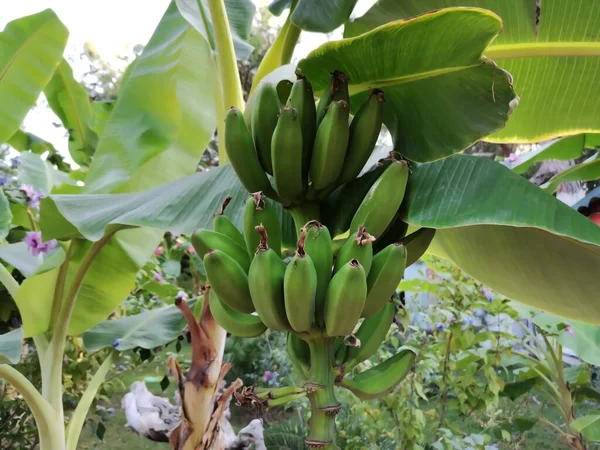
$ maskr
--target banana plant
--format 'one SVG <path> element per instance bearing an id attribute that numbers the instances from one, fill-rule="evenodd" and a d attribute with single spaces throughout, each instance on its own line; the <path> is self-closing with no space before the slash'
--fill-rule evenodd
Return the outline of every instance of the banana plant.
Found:
<path id="1" fill-rule="evenodd" d="M 572 16 L 558 13 L 567 1 L 543 4 L 537 12 L 527 0 L 515 2 L 464 0 L 447 9 L 449 2 L 378 1 L 366 15 L 345 25 L 345 39 L 322 45 L 293 67 L 288 65 L 301 29 L 327 31 L 346 21 L 356 2 L 337 2 L 335 8 L 312 0 L 276 1 L 273 8 L 290 9 L 284 28 L 258 70 L 246 114 L 235 62 L 235 36 L 229 20 L 244 2 L 205 1 L 172 3 L 141 58 L 136 61 L 92 153 L 79 144 L 86 133 L 73 129 L 74 149 L 92 160 L 84 186 L 77 194 L 56 192 L 42 200 L 39 225 L 44 239 L 64 242 L 64 260 L 18 286 L 7 271 L 1 271 L 3 284 L 9 286 L 24 320 L 24 337 L 36 337 L 38 348 L 49 353 L 41 395 L 9 366 L 0 365 L 0 373 L 24 393 L 44 434 L 44 449 L 75 448 L 76 436 L 65 446 L 60 387 L 60 355 L 66 334 L 79 334 L 100 323 L 131 289 L 135 274 L 155 248 L 163 230 L 191 233 L 216 226 L 211 216 L 228 196 L 233 197 L 226 211 L 232 225 L 211 243 L 198 234 L 197 252 L 204 251 L 212 290 L 208 305 L 221 325 L 239 333 L 259 333 L 268 327 L 288 331 L 288 353 L 306 381 L 303 389 L 270 394 L 271 406 L 303 396 L 309 397 L 312 413 L 307 439 L 308 446 L 335 450 L 336 385 L 350 390 L 360 398 L 374 398 L 392 391 L 410 370 L 415 349 L 404 349 L 377 367 L 363 364 L 386 336 L 380 325 L 389 322 L 395 311 L 381 301 L 381 312 L 364 311 L 366 297 L 391 258 L 377 258 L 398 249 L 404 258 L 388 267 L 414 262 L 425 250 L 450 259 L 476 278 L 510 298 L 571 318 L 600 323 L 600 310 L 596 301 L 595 272 L 600 263 L 600 228 L 497 162 L 458 154 L 477 140 L 530 141 L 598 130 L 595 70 L 600 45 L 598 36 L 588 33 L 600 15 L 600 7 L 590 0 L 579 0 Z M 280 243 L 294 251 L 296 263 L 310 257 L 317 272 L 315 284 L 306 275 L 309 303 L 291 321 L 287 311 L 285 289 L 288 267 L 279 259 Z M 232 163 L 204 173 L 184 175 L 196 166 L 202 144 L 217 126 L 222 160 Z M 394 138 L 394 154 L 374 170 L 358 176 L 372 149 L 383 122 Z M 251 119 L 265 109 L 262 92 L 285 81 L 293 90 L 276 89 L 283 113 L 276 122 Z M 255 149 L 264 133 L 272 133 L 271 168 Z M 2 139 L 11 138 L 27 108 L 19 104 Z M 41 91 L 61 62 L 59 54 L 44 77 L 35 78 Z M 301 101 L 305 95 L 293 95 L 296 84 L 312 91 L 313 102 Z M 556 72 L 565 57 L 574 62 L 550 80 L 541 75 Z M 255 392 L 246 390 L 238 401 L 257 404 Z M 223 330 L 212 336 L 217 356 L 225 335 Z M 209 411 L 200 411 L 194 424 L 204 428 Z M 309 114 L 316 118 L 314 134 L 303 119 Z M 570 114 L 570 100 L 581 106 L 577 115 Z M 250 267 L 239 250 L 249 246 Z M 360 317 L 368 314 L 355 334 L 351 335 Z M 231 275 L 232 283 L 221 283 L 224 274 Z M 392 296 L 385 276 L 385 296 Z M 182 443 L 192 450 L 194 441 Z"/>

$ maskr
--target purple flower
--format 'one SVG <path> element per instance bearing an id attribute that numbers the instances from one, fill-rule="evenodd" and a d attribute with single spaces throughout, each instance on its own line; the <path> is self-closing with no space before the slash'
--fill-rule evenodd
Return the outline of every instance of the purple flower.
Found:
<path id="1" fill-rule="evenodd" d="M 2 176 L 0 176 L 0 186 L 4 187 L 5 186 L 8 184 L 8 181 L 6 177 Z"/>
<path id="2" fill-rule="evenodd" d="M 184 291 L 179 291 L 175 297 L 176 299 L 187 300 L 188 296 L 187 295 Z"/>
<path id="3" fill-rule="evenodd" d="M 181 233 L 177 232 L 170 232 L 170 233 L 173 237 L 177 237 L 181 235 Z"/>
<path id="4" fill-rule="evenodd" d="M 121 339 L 115 339 L 112 344 L 113 348 L 117 348 L 120 344 L 121 343 Z"/>
<path id="5" fill-rule="evenodd" d="M 48 253 L 51 249 L 55 247 L 55 241 L 48 241 L 43 244 L 42 239 L 41 232 L 35 231 L 30 231 L 32 232 L 27 232 L 24 241 L 34 257 L 40 254 L 44 254 Z"/>
<path id="6" fill-rule="evenodd" d="M 440 321 L 438 321 L 436 325 L 436 330 L 437 332 L 441 332 L 443 331 L 445 327 L 443 323 Z"/>
<path id="7" fill-rule="evenodd" d="M 161 284 L 164 284 L 164 279 L 162 275 L 158 272 L 154 272 L 154 277 L 157 282 Z"/>
<path id="8" fill-rule="evenodd" d="M 482 287 L 480 291 L 483 296 L 491 303 L 494 299 L 494 295 L 493 294 L 488 288 L 484 287 Z"/>
<path id="9" fill-rule="evenodd" d="M 452 323 L 456 322 L 456 318 L 455 316 L 451 316 L 449 320 L 451 323 Z"/>
<path id="10" fill-rule="evenodd" d="M 565 330 L 570 336 L 574 336 L 574 331 L 570 325 L 566 327 Z"/>
<path id="11" fill-rule="evenodd" d="M 463 323 L 468 326 L 474 325 L 473 324 L 473 318 L 470 316 L 468 316 L 463 319 Z"/>
<path id="12" fill-rule="evenodd" d="M 269 382 L 273 377 L 273 373 L 269 371 L 265 371 L 263 377 L 264 382 Z"/>
<path id="13" fill-rule="evenodd" d="M 122 365 L 120 365 L 117 367 L 117 371 L 122 372 L 126 370 L 126 367 Z"/>
<path id="14" fill-rule="evenodd" d="M 20 187 L 20 190 L 29 198 L 33 196 L 35 191 L 34 187 L 31 185 L 26 184 L 22 184 Z"/>
<path id="15" fill-rule="evenodd" d="M 160 246 L 155 249 L 154 254 L 156 256 L 160 255 L 164 252 L 164 248 L 161 246 Z"/>
<path id="16" fill-rule="evenodd" d="M 40 200 L 45 196 L 41 191 L 35 189 L 30 185 L 24 184 L 20 186 L 20 190 L 26 195 L 28 203 L 30 207 L 35 209 L 39 209 L 40 204 Z"/>
<path id="17" fill-rule="evenodd" d="M 20 157 L 16 156 L 17 157 L 13 157 L 10 161 L 11 163 L 11 167 L 14 168 L 18 167 L 20 165 L 21 161 Z"/>
<path id="18" fill-rule="evenodd" d="M 115 409 L 113 408 L 109 408 L 106 410 L 109 415 L 114 415 L 115 413 Z"/>

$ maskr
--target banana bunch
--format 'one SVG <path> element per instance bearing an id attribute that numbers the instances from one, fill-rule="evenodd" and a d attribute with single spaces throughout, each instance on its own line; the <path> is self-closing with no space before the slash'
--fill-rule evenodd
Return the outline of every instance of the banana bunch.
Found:
<path id="1" fill-rule="evenodd" d="M 240 180 L 249 192 L 262 192 L 268 197 L 280 202 L 287 207 L 323 197 L 337 187 L 354 179 L 366 163 L 374 148 L 383 123 L 384 93 L 377 89 L 366 99 L 350 122 L 350 102 L 348 88 L 348 80 L 342 72 L 334 71 L 329 88 L 324 90 L 317 107 L 311 83 L 301 74 L 292 86 L 288 98 L 282 101 L 274 85 L 266 82 L 258 89 L 247 118 L 236 108 L 231 108 L 225 117 L 225 144 L 230 161 Z"/>

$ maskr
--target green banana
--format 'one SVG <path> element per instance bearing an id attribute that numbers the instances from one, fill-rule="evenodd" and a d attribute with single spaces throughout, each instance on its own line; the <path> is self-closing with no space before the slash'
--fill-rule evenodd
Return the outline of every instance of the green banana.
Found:
<path id="1" fill-rule="evenodd" d="M 253 314 L 247 314 L 238 312 L 219 299 L 215 292 L 208 294 L 208 291 L 205 295 L 205 299 L 208 299 L 210 306 L 210 310 L 213 316 L 222 328 L 233 335 L 245 338 L 257 337 L 264 333 L 267 328 L 262 322 L 258 316 Z"/>
<path id="2" fill-rule="evenodd" d="M 391 244 L 379 253 L 374 256 L 371 268 L 367 278 L 367 284 L 368 292 L 363 313 L 363 317 L 369 317 L 375 315 L 384 307 L 396 290 L 403 276 L 406 265 L 407 255 L 406 248 L 400 243 L 395 244 Z"/>
<path id="3" fill-rule="evenodd" d="M 284 287 L 285 308 L 288 320 L 293 330 L 297 332 L 308 332 L 312 327 L 315 320 L 315 299 L 317 287 L 317 273 L 311 257 L 305 251 L 305 241 L 307 232 L 306 228 L 302 228 L 295 256 L 288 264 L 285 272 Z"/>
<path id="4" fill-rule="evenodd" d="M 247 127 L 242 113 L 239 109 L 232 107 L 227 114 L 225 120 L 225 134 L 224 139 L 225 145 L 229 159 L 240 181 L 249 192 L 255 192 L 262 191 L 267 195 L 276 199 L 276 195 L 264 170 L 259 160 L 253 141 L 252 137 Z"/>
<path id="5" fill-rule="evenodd" d="M 323 223 L 328 227 L 333 237 L 346 233 L 349 229 L 351 222 L 363 199 L 371 187 L 387 167 L 388 163 L 384 162 L 377 166 L 360 177 L 353 180 L 339 187 L 322 200 L 320 210 Z"/>
<path id="6" fill-rule="evenodd" d="M 211 250 L 220 250 L 235 260 L 243 269 L 247 273 L 249 269 L 251 260 L 247 252 L 245 247 L 240 246 L 237 242 L 225 235 L 211 230 L 202 229 L 194 233 L 191 238 L 192 245 L 201 259 Z"/>
<path id="7" fill-rule="evenodd" d="M 281 202 L 285 207 L 301 200 L 305 184 L 303 180 L 302 168 L 303 148 L 303 140 L 301 120 L 296 109 L 291 107 L 285 107 L 280 111 L 278 122 L 273 134 L 271 147 L 272 151 L 272 167 L 275 180 L 275 186 Z"/>
<path id="8" fill-rule="evenodd" d="M 251 313 L 255 310 L 250 293 L 247 275 L 243 268 L 231 257 L 224 252 L 219 250 L 211 250 L 204 256 L 203 260 L 208 280 L 213 290 L 222 301 L 235 310 L 242 313 Z"/>
<path id="9" fill-rule="evenodd" d="M 287 337 L 287 352 L 294 367 L 298 372 L 306 378 L 308 376 L 310 368 L 310 349 L 308 344 L 294 333 L 290 332 Z"/>
<path id="10" fill-rule="evenodd" d="M 401 241 L 407 250 L 407 258 L 406 267 L 410 266 L 419 259 L 426 252 L 434 237 L 437 230 L 430 228 L 421 228 L 407 236 Z"/>
<path id="11" fill-rule="evenodd" d="M 279 98 L 276 88 L 270 83 L 264 83 L 259 89 L 255 97 L 251 118 L 251 125 L 252 135 L 260 163 L 265 171 L 270 174 L 273 174 L 271 145 L 272 145 L 272 136 L 278 121 L 278 115 L 281 108 L 281 104 Z"/>
<path id="12" fill-rule="evenodd" d="M 324 314 L 326 331 L 327 335 L 332 337 L 339 336 L 346 336 L 352 334 L 355 326 L 360 318 L 364 305 L 367 291 L 365 271 L 357 259 L 353 259 L 343 266 L 333 277 L 329 285 L 326 297 Z"/>
<path id="13" fill-rule="evenodd" d="M 380 237 L 374 242 L 373 247 L 374 254 L 377 254 L 391 244 L 399 242 L 405 237 L 408 228 L 408 224 L 401 219 L 399 210 L 392 222 Z"/>
<path id="14" fill-rule="evenodd" d="M 332 102 L 328 108 L 325 117 L 317 129 L 311 161 L 310 168 L 310 177 L 312 184 L 312 189 L 316 191 L 328 188 L 335 184 L 339 176 L 347 150 L 349 135 L 349 128 L 348 124 L 349 110 L 347 102 L 341 100 Z"/>
<path id="15" fill-rule="evenodd" d="M 256 396 L 261 399 L 277 399 L 293 395 L 303 393 L 307 393 L 303 387 L 291 386 L 285 386 L 278 388 L 273 389 L 271 388 L 257 388 L 255 392 Z"/>
<path id="16" fill-rule="evenodd" d="M 263 225 L 266 229 L 269 236 L 269 242 L 270 246 L 279 256 L 281 253 L 281 229 L 278 217 L 274 207 L 264 196 L 261 192 L 257 192 L 250 195 L 245 207 L 243 225 L 244 237 L 249 255 L 253 257 L 260 242 L 260 237 L 256 230 L 256 226 Z"/>
<path id="17" fill-rule="evenodd" d="M 369 369 L 353 377 L 344 378 L 337 384 L 349 390 L 361 400 L 367 400 L 379 398 L 389 393 L 409 374 L 415 358 L 415 353 L 410 350 L 403 350 L 380 364 Z"/>
<path id="18" fill-rule="evenodd" d="M 322 328 L 325 324 L 322 320 L 327 290 L 332 275 L 333 259 L 333 249 L 331 236 L 327 228 L 317 221 L 310 221 L 303 227 L 306 231 L 306 236 L 304 244 L 304 250 L 310 257 L 316 270 L 317 278 L 317 284 L 315 296 L 315 313 L 318 326 Z"/>
<path id="19" fill-rule="evenodd" d="M 393 321 L 396 310 L 395 305 L 393 301 L 387 301 L 384 307 L 376 314 L 368 318 L 364 319 L 355 335 L 359 345 L 355 346 L 349 346 L 346 361 L 346 370 L 350 371 L 357 365 L 373 356 L 382 343 L 385 339 Z"/>
<path id="20" fill-rule="evenodd" d="M 299 74 L 298 79 L 294 84 L 286 104 L 296 109 L 301 122 L 303 147 L 302 156 L 302 171 L 305 188 L 308 187 L 308 179 L 312 154 L 316 132 L 316 109 L 313 90 L 309 81 L 304 77 Z"/>
<path id="21" fill-rule="evenodd" d="M 345 74 L 341 71 L 335 70 L 332 74 L 329 88 L 324 90 L 317 107 L 316 112 L 316 125 L 319 126 L 326 114 L 328 108 L 333 100 L 342 100 L 349 104 L 348 80 Z"/>
<path id="22" fill-rule="evenodd" d="M 364 226 L 361 226 L 356 233 L 354 233 L 349 237 L 341 248 L 337 256 L 334 268 L 334 273 L 336 273 L 352 259 L 358 259 L 366 274 L 369 273 L 372 263 L 373 256 L 372 243 L 375 239 L 369 234 Z"/>
<path id="23" fill-rule="evenodd" d="M 215 214 L 215 218 L 213 222 L 213 230 L 217 232 L 225 235 L 233 240 L 245 249 L 246 245 L 242 233 L 238 229 L 225 214 L 225 210 L 229 203 L 231 202 L 232 198 L 231 196 L 227 196 L 224 201 L 220 210 Z"/>
<path id="24" fill-rule="evenodd" d="M 366 227 L 375 238 L 379 238 L 383 234 L 394 218 L 401 204 L 405 194 L 409 174 L 408 164 L 404 161 L 393 161 L 378 179 L 371 187 L 361 203 L 352 220 L 350 227 L 350 233 L 356 232 L 361 225 Z"/>
<path id="25" fill-rule="evenodd" d="M 377 141 L 383 122 L 384 99 L 383 92 L 376 88 L 360 108 L 352 120 L 349 131 L 349 142 L 347 152 L 338 182 L 341 184 L 355 179 L 359 174 L 367 162 L 372 153 Z"/>
<path id="26" fill-rule="evenodd" d="M 284 296 L 284 279 L 286 267 L 279 255 L 268 246 L 268 236 L 264 226 L 258 225 L 256 229 L 260 236 L 260 243 L 251 264 L 248 277 L 251 296 L 258 315 L 268 328 L 275 331 L 286 331 L 291 329 L 286 316 Z"/>

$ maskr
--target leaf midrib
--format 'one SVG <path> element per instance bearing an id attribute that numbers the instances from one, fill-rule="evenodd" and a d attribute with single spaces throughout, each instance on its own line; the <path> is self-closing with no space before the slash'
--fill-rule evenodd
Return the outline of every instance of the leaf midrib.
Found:
<path id="1" fill-rule="evenodd" d="M 79 131 L 81 138 L 82 147 L 87 149 L 87 138 L 82 120 L 80 115 L 80 111 L 75 100 L 74 94 L 71 88 L 70 83 L 67 82 L 67 78 L 64 73 L 65 68 L 64 68 L 62 63 L 59 63 L 57 69 L 60 73 L 62 80 L 65 92 L 66 92 L 73 109 L 76 122 L 76 127 Z M 63 64 L 68 64 L 65 60 Z M 66 111 L 65 113 L 65 119 L 66 117 Z"/>
<path id="2" fill-rule="evenodd" d="M 538 57 L 566 57 L 570 56 L 577 57 L 596 57 L 600 56 L 600 42 L 581 42 L 535 42 L 511 44 L 491 45 L 484 52 L 485 56 L 493 60 Z"/>

